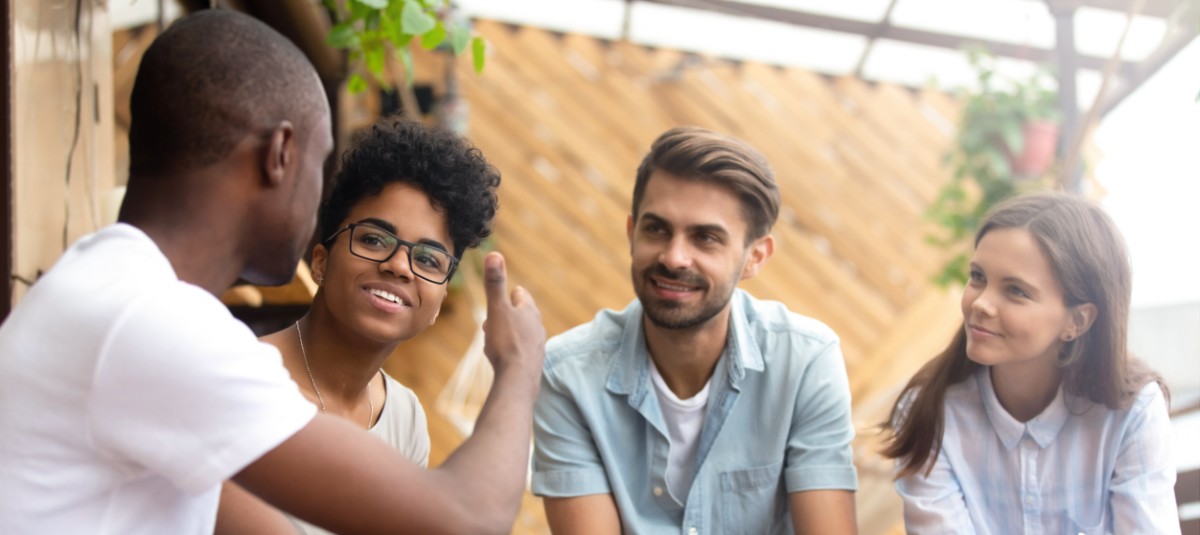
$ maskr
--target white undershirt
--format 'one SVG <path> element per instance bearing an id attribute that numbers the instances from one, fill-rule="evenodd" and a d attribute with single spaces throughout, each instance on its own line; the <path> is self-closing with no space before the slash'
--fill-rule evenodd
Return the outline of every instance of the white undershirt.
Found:
<path id="1" fill-rule="evenodd" d="M 681 503 L 686 503 L 688 493 L 696 472 L 696 448 L 705 415 L 709 388 L 708 382 L 699 393 L 689 399 L 681 400 L 668 387 L 652 360 L 651 365 L 651 375 L 659 401 L 660 409 L 669 434 L 669 445 L 667 478 L 667 485 L 672 495 Z"/>

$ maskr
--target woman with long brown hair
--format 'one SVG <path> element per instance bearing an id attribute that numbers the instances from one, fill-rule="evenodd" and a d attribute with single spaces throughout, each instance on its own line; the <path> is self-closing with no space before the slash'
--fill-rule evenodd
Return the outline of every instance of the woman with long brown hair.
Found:
<path id="1" fill-rule="evenodd" d="M 1130 265 L 1122 238 L 1107 215 L 1092 203 L 1064 194 L 1045 193 L 1020 196 L 996 206 L 976 235 L 969 280 L 961 301 L 964 324 L 944 351 L 924 366 L 906 385 L 884 426 L 887 437 L 884 455 L 897 460 L 897 489 L 903 499 L 905 524 L 910 533 L 1179 533 L 1173 487 L 1175 479 L 1166 389 L 1160 377 L 1128 352 L 1126 345 L 1131 284 Z"/>

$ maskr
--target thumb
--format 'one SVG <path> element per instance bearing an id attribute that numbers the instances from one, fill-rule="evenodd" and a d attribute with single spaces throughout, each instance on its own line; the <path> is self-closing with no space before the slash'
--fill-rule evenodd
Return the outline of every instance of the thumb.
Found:
<path id="1" fill-rule="evenodd" d="M 507 278 L 505 262 L 503 255 L 495 251 L 488 253 L 484 260 L 484 285 L 489 311 L 502 304 L 510 305 L 507 288 Z"/>

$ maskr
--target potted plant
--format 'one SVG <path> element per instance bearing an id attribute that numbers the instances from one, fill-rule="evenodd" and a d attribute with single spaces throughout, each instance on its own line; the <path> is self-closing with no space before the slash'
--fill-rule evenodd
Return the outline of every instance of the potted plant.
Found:
<path id="1" fill-rule="evenodd" d="M 1046 177 L 1053 163 L 1058 137 L 1057 93 L 1044 69 L 1024 80 L 1005 77 L 996 72 L 994 57 L 980 51 L 970 51 L 968 57 L 977 77 L 977 87 L 962 94 L 963 106 L 955 141 L 945 158 L 953 172 L 950 183 L 943 188 L 927 215 L 946 231 L 930 238 L 931 242 L 963 250 L 991 206 L 1021 190 L 1046 188 Z M 938 283 L 945 285 L 966 280 L 967 253 L 962 252 L 951 259 L 936 277 Z"/>

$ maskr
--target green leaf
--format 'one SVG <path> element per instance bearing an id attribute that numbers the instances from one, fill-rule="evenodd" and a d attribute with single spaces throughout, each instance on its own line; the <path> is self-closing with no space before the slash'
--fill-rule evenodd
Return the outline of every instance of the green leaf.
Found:
<path id="1" fill-rule="evenodd" d="M 380 17 L 379 24 L 379 29 L 383 38 L 393 42 L 394 43 L 399 40 L 402 35 L 399 24 L 397 19 L 385 13 Z"/>
<path id="2" fill-rule="evenodd" d="M 455 55 L 459 55 L 463 53 L 468 45 L 471 37 L 469 28 L 461 25 L 455 25 L 450 30 L 450 38 L 453 51 Z"/>
<path id="3" fill-rule="evenodd" d="M 364 18 L 364 28 L 368 31 L 378 30 L 380 28 L 381 18 L 381 11 L 370 11 Z"/>
<path id="4" fill-rule="evenodd" d="M 385 49 L 381 43 L 377 43 L 373 46 L 368 47 L 364 46 L 364 53 L 367 69 L 377 77 L 382 77 L 385 65 Z"/>
<path id="5" fill-rule="evenodd" d="M 351 22 L 362 19 L 374 11 L 371 7 L 358 0 L 349 0 L 350 12 L 350 19 L 346 22 Z"/>
<path id="6" fill-rule="evenodd" d="M 482 72 L 485 64 L 486 45 L 482 38 L 478 37 L 472 38 L 472 52 L 474 69 L 477 74 Z"/>
<path id="7" fill-rule="evenodd" d="M 1023 126 L 1014 123 L 1003 124 L 1000 132 L 1002 141 L 1009 151 L 1015 155 L 1020 154 L 1024 146 Z"/>
<path id="8" fill-rule="evenodd" d="M 396 50 L 396 55 L 400 57 L 405 70 L 405 85 L 409 87 L 413 86 L 414 76 L 414 63 L 411 50 L 408 48 L 401 48 Z"/>
<path id="9" fill-rule="evenodd" d="M 367 86 L 366 82 L 360 74 L 356 73 L 349 78 L 347 85 L 347 88 L 351 93 L 356 94 L 363 92 Z"/>
<path id="10" fill-rule="evenodd" d="M 335 48 L 350 48 L 358 45 L 359 39 L 351 22 L 345 22 L 332 27 L 326 38 L 326 43 Z"/>
<path id="11" fill-rule="evenodd" d="M 421 46 L 427 50 L 432 50 L 439 46 L 445 40 L 447 33 L 443 25 L 438 23 L 435 28 L 425 33 L 421 41 Z"/>
<path id="12" fill-rule="evenodd" d="M 401 19 L 401 28 L 404 33 L 412 35 L 421 35 L 433 29 L 436 25 L 436 19 L 422 9 L 420 3 L 414 0 L 409 0 L 404 6 Z"/>
<path id="13" fill-rule="evenodd" d="M 373 9 L 380 10 L 386 8 L 388 4 L 388 0 L 354 0 L 364 5 Z"/>

